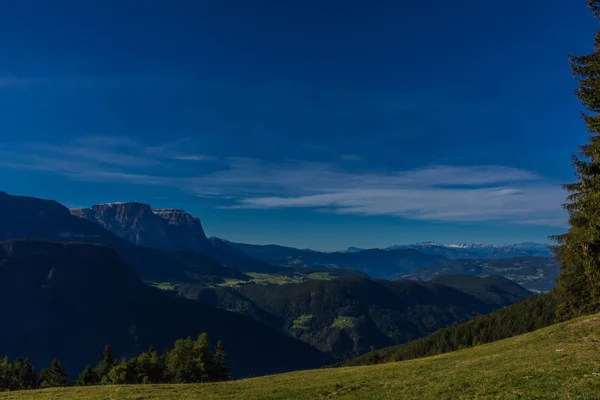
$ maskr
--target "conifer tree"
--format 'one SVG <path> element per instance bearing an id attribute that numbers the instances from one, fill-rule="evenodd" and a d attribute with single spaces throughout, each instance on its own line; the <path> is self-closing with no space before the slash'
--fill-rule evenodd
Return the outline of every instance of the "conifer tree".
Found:
<path id="1" fill-rule="evenodd" d="M 214 374 L 214 379 L 218 381 L 222 381 L 229 380 L 231 377 L 228 365 L 226 359 L 226 352 L 225 352 L 223 343 L 220 339 L 217 343 L 216 351 L 213 358 Z"/>
<path id="2" fill-rule="evenodd" d="M 97 374 L 93 368 L 88 364 L 82 372 L 80 373 L 78 383 L 81 386 L 85 386 L 96 385 L 99 383 L 99 379 Z"/>
<path id="3" fill-rule="evenodd" d="M 17 358 L 10 367 L 9 378 L 11 381 L 9 384 L 9 390 L 21 390 L 34 389 L 38 387 L 39 379 L 35 367 L 31 364 L 27 358 Z"/>
<path id="4" fill-rule="evenodd" d="M 10 369 L 11 365 L 9 361 L 8 357 L 4 357 L 4 358 L 0 360 L 0 392 L 4 391 L 9 389 L 10 378 L 9 380 L 10 374 Z"/>
<path id="5" fill-rule="evenodd" d="M 112 351 L 109 345 L 104 348 L 101 361 L 98 364 L 95 369 L 95 373 L 97 374 L 100 383 L 106 384 L 110 383 L 108 377 L 109 372 L 115 367 L 118 363 L 115 357 L 113 356 Z"/>
<path id="6" fill-rule="evenodd" d="M 587 110 L 582 115 L 590 134 L 587 144 L 580 146 L 580 152 L 572 158 L 577 182 L 564 185 L 565 189 L 570 193 L 564 206 L 569 214 L 570 229 L 567 233 L 554 237 L 557 242 L 554 251 L 561 264 L 562 271 L 557 283 L 556 293 L 558 297 L 557 317 L 561 320 L 569 319 L 578 315 L 600 311 L 600 115 L 600 38 L 600 30 L 596 33 L 594 42 L 595 50 L 590 54 L 582 56 L 571 56 L 572 71 L 579 84 L 576 94 Z M 600 18 L 600 0 L 589 0 L 588 5 L 598 20 Z"/>
<path id="7" fill-rule="evenodd" d="M 40 386 L 44 388 L 53 387 L 62 387 L 67 385 L 68 381 L 68 375 L 64 369 L 61 363 L 58 359 L 54 359 L 51 363 L 50 369 L 43 369 L 40 373 Z"/>

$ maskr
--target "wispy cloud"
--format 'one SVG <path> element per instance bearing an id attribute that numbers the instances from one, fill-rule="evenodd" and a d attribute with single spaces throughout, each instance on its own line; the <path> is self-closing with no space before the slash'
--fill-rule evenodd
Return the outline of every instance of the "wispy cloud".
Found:
<path id="1" fill-rule="evenodd" d="M 565 225 L 566 216 L 560 205 L 564 202 L 565 195 L 560 185 L 531 171 L 505 166 L 468 166 L 432 165 L 409 170 L 348 172 L 335 162 L 310 162 L 299 160 L 268 162 L 250 158 L 217 158 L 191 152 L 183 152 L 181 143 L 161 144 L 149 147 L 141 146 L 132 139 L 96 136 L 79 139 L 63 145 L 32 143 L 0 150 L 0 166 L 57 173 L 73 179 L 102 182 L 113 182 L 171 187 L 200 196 L 214 197 L 222 200 L 224 209 L 263 209 L 306 208 L 343 214 L 370 215 L 388 215 L 417 220 L 464 222 L 475 221 L 505 221 L 524 224 L 549 225 Z M 194 164 L 193 174 L 184 161 L 214 161 L 209 163 Z"/>
<path id="2" fill-rule="evenodd" d="M 21 77 L 10 75 L 0 76 L 0 88 L 18 87 L 22 87 L 38 83 L 43 82 L 43 80 L 37 78 Z"/>
<path id="3" fill-rule="evenodd" d="M 217 158 L 216 157 L 204 155 L 186 154 L 180 154 L 173 156 L 174 159 L 186 161 L 213 161 Z"/>
<path id="4" fill-rule="evenodd" d="M 350 161 L 357 162 L 362 160 L 363 158 L 362 156 L 353 154 L 347 154 L 349 155 L 344 155 L 340 157 L 340 159 L 346 161 Z"/>

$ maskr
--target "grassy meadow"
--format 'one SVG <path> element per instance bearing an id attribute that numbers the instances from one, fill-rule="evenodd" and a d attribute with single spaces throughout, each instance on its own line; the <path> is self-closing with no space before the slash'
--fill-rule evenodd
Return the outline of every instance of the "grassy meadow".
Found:
<path id="1" fill-rule="evenodd" d="M 415 360 L 369 366 L 304 371 L 222 383 L 187 385 L 145 385 L 78 387 L 18 392 L 0 393 L 0 400 L 65 400 L 86 399 L 161 400 L 184 399 L 188 400 L 261 399 L 445 399 L 600 399 L 600 314 L 581 318 L 520 336 L 447 354 Z"/>

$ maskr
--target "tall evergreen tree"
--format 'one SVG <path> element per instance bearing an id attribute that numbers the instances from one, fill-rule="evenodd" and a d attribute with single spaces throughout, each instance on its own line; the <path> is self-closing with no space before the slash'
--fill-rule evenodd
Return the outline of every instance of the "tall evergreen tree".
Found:
<path id="1" fill-rule="evenodd" d="M 118 364 L 117 360 L 112 353 L 112 351 L 109 345 L 104 348 L 101 361 L 98 364 L 95 369 L 95 373 L 96 373 L 101 383 L 110 383 L 108 376 L 109 372 Z"/>
<path id="2" fill-rule="evenodd" d="M 575 94 L 588 111 L 581 113 L 590 133 L 587 144 L 580 146 L 580 153 L 572 158 L 577 182 L 565 185 L 565 189 L 570 193 L 564 206 L 569 214 L 570 229 L 567 233 L 554 237 L 557 241 L 555 253 L 561 262 L 562 273 L 557 281 L 556 293 L 558 297 L 557 317 L 561 320 L 569 319 L 578 315 L 600 311 L 600 114 L 600 29 L 594 37 L 595 51 L 588 55 L 570 57 L 573 73 L 580 84 Z M 600 19 L 600 0 L 589 0 L 588 4 L 597 19 Z"/>
<path id="3" fill-rule="evenodd" d="M 8 358 L 9 357 L 4 357 L 4 358 L 0 360 L 0 392 L 4 391 L 9 389 L 10 379 L 10 372 L 11 364 Z"/>
<path id="4" fill-rule="evenodd" d="M 222 381 L 229 380 L 231 377 L 228 365 L 226 359 L 226 354 L 223 343 L 220 339 L 217 343 L 216 351 L 213 357 L 214 380 L 218 381 Z"/>
<path id="5" fill-rule="evenodd" d="M 44 388 L 53 387 L 62 387 L 67 385 L 68 381 L 68 375 L 59 360 L 56 359 L 51 362 L 51 366 L 47 369 L 43 369 L 40 373 L 40 386 Z"/>

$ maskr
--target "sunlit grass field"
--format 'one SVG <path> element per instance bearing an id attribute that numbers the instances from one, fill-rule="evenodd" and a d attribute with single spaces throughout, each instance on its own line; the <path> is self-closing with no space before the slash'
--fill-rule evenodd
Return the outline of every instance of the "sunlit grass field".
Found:
<path id="1" fill-rule="evenodd" d="M 423 399 L 600 399 L 600 315 L 594 315 L 559 324 L 531 333 L 493 343 L 438 356 L 402 362 L 350 368 L 313 370 L 222 383 L 193 385 L 149 385 L 78 387 L 7 393 L 0 393 L 0 400 L 100 399 L 151 400 L 185 399 L 190 400 L 219 399 Z"/>

